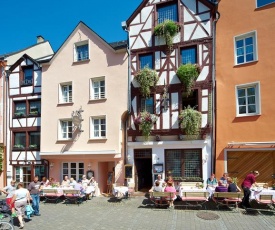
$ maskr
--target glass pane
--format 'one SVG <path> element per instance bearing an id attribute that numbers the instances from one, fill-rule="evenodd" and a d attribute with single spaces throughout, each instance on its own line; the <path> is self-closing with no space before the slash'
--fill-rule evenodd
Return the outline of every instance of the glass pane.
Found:
<path id="1" fill-rule="evenodd" d="M 254 59 L 253 54 L 247 54 L 246 56 L 246 60 L 247 62 L 255 60 Z"/>
<path id="2" fill-rule="evenodd" d="M 76 168 L 76 163 L 71 163 L 71 168 Z"/>
<path id="3" fill-rule="evenodd" d="M 189 63 L 193 64 L 197 63 L 196 56 L 196 50 L 194 47 L 192 48 L 183 49 L 181 52 L 182 63 L 185 64 Z"/>
<path id="4" fill-rule="evenodd" d="M 237 56 L 242 56 L 244 53 L 244 48 L 238 48 L 237 51 Z"/>
<path id="5" fill-rule="evenodd" d="M 244 46 L 244 41 L 243 40 L 239 40 L 237 41 L 236 42 L 236 47 L 239 48 Z"/>
<path id="6" fill-rule="evenodd" d="M 251 105 L 251 104 L 255 104 L 256 100 L 255 101 L 255 96 L 251 96 L 249 97 L 248 98 L 248 104 Z"/>
<path id="7" fill-rule="evenodd" d="M 249 53 L 253 53 L 254 52 L 253 47 L 253 45 L 248 45 L 250 46 L 246 46 L 246 53 L 248 54 Z"/>
<path id="8" fill-rule="evenodd" d="M 85 169 L 79 169 L 79 174 L 81 178 L 83 174 L 84 175 L 85 175 L 84 170 Z"/>
<path id="9" fill-rule="evenodd" d="M 29 147 L 32 148 L 39 148 L 40 146 L 40 132 L 31 132 L 30 134 L 29 143 Z"/>
<path id="10" fill-rule="evenodd" d="M 166 20 L 178 21 L 177 16 L 177 5 L 175 4 L 171 4 L 173 5 L 163 6 L 165 7 L 160 7 L 157 9 L 158 15 L 158 23 L 161 23 L 165 21 Z"/>
<path id="11" fill-rule="evenodd" d="M 253 86 L 252 88 L 248 88 L 247 91 L 247 95 L 250 96 L 255 95 L 255 89 Z"/>
<path id="12" fill-rule="evenodd" d="M 237 63 L 239 64 L 244 63 L 244 56 L 239 56 L 237 59 Z"/>
<path id="13" fill-rule="evenodd" d="M 140 69 L 143 69 L 145 67 L 149 67 L 147 68 L 153 69 L 153 58 L 152 54 L 149 54 L 145 55 L 140 55 L 139 57 L 140 65 Z"/>
<path id="14" fill-rule="evenodd" d="M 63 174 L 64 174 L 68 175 L 68 169 L 63 169 Z"/>
<path id="15" fill-rule="evenodd" d="M 246 112 L 246 106 L 239 106 L 239 114 L 245 114 Z"/>
<path id="16" fill-rule="evenodd" d="M 41 102 L 39 101 L 30 101 L 30 114 L 40 114 L 41 112 Z"/>
<path id="17" fill-rule="evenodd" d="M 15 103 L 15 115 L 18 116 L 22 116 L 26 115 L 26 103 L 24 102 L 19 102 Z"/>
<path id="18" fill-rule="evenodd" d="M 71 170 L 71 174 L 76 174 L 76 169 L 74 168 L 72 169 Z"/>
<path id="19" fill-rule="evenodd" d="M 254 105 L 249 105 L 248 108 L 248 113 L 256 113 L 256 106 Z"/>
<path id="20" fill-rule="evenodd" d="M 246 98 L 244 97 L 240 98 L 238 98 L 238 101 L 239 105 L 246 105 Z"/>
<path id="21" fill-rule="evenodd" d="M 245 95 L 245 89 L 238 89 L 238 97 L 244 97 Z"/>
<path id="22" fill-rule="evenodd" d="M 84 163 L 79 163 L 79 168 L 84 168 Z"/>
<path id="23" fill-rule="evenodd" d="M 26 134 L 24 133 L 15 133 L 14 136 L 15 140 L 14 141 L 14 147 L 17 148 L 25 148 L 26 144 Z"/>
<path id="24" fill-rule="evenodd" d="M 251 37 L 247 37 L 249 38 L 245 38 L 245 42 L 246 46 L 249 45 L 253 44 L 253 38 Z"/>
<path id="25" fill-rule="evenodd" d="M 68 163 L 63 163 L 63 168 L 68 168 Z"/>

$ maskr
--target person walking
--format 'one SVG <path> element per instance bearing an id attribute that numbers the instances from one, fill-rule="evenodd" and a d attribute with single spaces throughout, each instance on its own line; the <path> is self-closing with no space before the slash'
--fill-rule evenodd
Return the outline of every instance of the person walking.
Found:
<path id="1" fill-rule="evenodd" d="M 31 199 L 31 198 L 28 190 L 24 188 L 24 184 L 21 182 L 19 182 L 17 186 L 19 188 L 16 190 L 15 191 L 11 202 L 15 204 L 14 205 L 17 215 L 20 225 L 19 229 L 23 229 L 24 227 L 24 223 L 23 219 L 25 212 L 25 208 L 28 202 L 29 204 Z"/>
<path id="2" fill-rule="evenodd" d="M 34 211 L 34 215 L 36 216 L 40 216 L 41 214 L 39 212 L 40 195 L 41 182 L 39 181 L 38 180 L 38 176 L 35 176 L 33 181 L 29 184 L 28 189 L 30 192 L 30 193 L 32 200 L 32 206 Z"/>
<path id="3" fill-rule="evenodd" d="M 16 191 L 16 187 L 15 185 L 16 181 L 14 180 L 12 180 L 10 184 L 10 185 L 7 186 L 2 189 L 1 192 L 7 195 L 6 198 L 6 203 L 10 208 L 12 213 L 12 217 L 16 217 L 15 209 L 14 207 L 14 203 L 11 202 L 15 191 Z"/>
<path id="4" fill-rule="evenodd" d="M 241 203 L 241 207 L 245 208 L 251 208 L 249 201 L 249 200 L 251 193 L 250 188 L 251 188 L 253 184 L 257 187 L 258 187 L 258 184 L 256 182 L 256 178 L 259 174 L 259 172 L 258 171 L 254 171 L 250 173 L 249 173 L 245 178 L 241 186 L 244 192 L 244 196 Z"/>

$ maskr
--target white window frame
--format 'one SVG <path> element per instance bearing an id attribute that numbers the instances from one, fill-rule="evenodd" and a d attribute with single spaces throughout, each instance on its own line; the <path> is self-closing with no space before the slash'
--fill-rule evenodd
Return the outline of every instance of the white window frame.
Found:
<path id="1" fill-rule="evenodd" d="M 71 169 L 72 169 L 71 165 L 72 163 L 76 163 L 76 178 L 73 178 L 77 181 L 78 179 L 82 179 L 82 177 L 85 173 L 85 166 L 84 162 L 62 162 L 62 178 L 60 178 L 61 180 L 62 181 L 66 175 L 67 176 L 70 178 L 72 177 Z M 66 164 L 68 164 L 68 174 L 65 174 L 64 171 L 64 164 L 68 163 Z M 82 164 L 84 165 L 84 168 L 79 168 L 81 167 L 78 165 Z M 79 171 L 81 170 L 79 169 L 83 169 L 83 173 L 84 172 L 82 175 Z"/>
<path id="2" fill-rule="evenodd" d="M 89 40 L 85 40 L 83 41 L 79 41 L 81 42 L 74 43 L 74 56 L 73 58 L 74 62 L 80 62 L 90 60 L 90 47 Z M 84 45 L 88 45 L 88 57 L 84 59 L 78 60 L 78 56 L 77 47 L 82 46 Z"/>
<path id="3" fill-rule="evenodd" d="M 258 53 L 257 48 L 258 50 L 257 39 L 257 31 L 250 31 L 250 32 L 236 36 L 234 38 L 234 59 L 235 65 L 241 65 L 258 61 Z M 253 55 L 253 59 L 255 60 L 249 61 L 244 60 L 244 62 L 242 63 L 238 63 L 237 60 L 237 51 L 236 42 L 240 40 L 243 40 L 248 37 L 252 37 L 253 39 L 253 51 L 254 49 Z M 244 56 L 245 58 L 245 53 Z"/>
<path id="4" fill-rule="evenodd" d="M 236 106 L 236 117 L 243 117 L 250 116 L 261 115 L 261 103 L 260 82 L 253 82 L 251 83 L 250 83 L 238 85 L 235 86 Z M 239 111 L 239 106 L 238 93 L 238 89 L 244 88 L 248 88 L 251 87 L 255 87 L 255 96 L 256 112 L 254 113 L 248 113 L 246 109 L 246 113 L 240 114 Z M 247 102 L 247 99 L 246 100 Z"/>
<path id="5" fill-rule="evenodd" d="M 60 119 L 59 122 L 58 126 L 59 124 L 58 140 L 72 140 L 73 131 L 73 126 L 72 121 L 71 119 Z M 65 123 L 67 123 L 67 124 L 66 129 L 66 133 L 65 131 L 66 137 L 63 137 L 64 132 L 62 124 L 63 125 Z M 71 127 L 72 130 L 71 132 L 69 132 L 69 126 L 70 127 Z M 71 133 L 71 137 L 69 137 L 69 133 L 70 133 Z M 71 126 L 68 124 L 70 122 L 71 122 Z"/>
<path id="6" fill-rule="evenodd" d="M 61 104 L 68 103 L 72 103 L 73 101 L 73 86 L 72 82 L 65 82 L 67 83 L 63 83 L 59 84 L 59 103 Z M 71 98 L 69 95 L 69 90 L 67 91 L 68 95 L 66 96 L 67 100 L 68 101 L 64 100 L 63 90 L 65 86 L 66 87 L 69 88 L 71 85 Z"/>
<path id="7" fill-rule="evenodd" d="M 106 99 L 106 83 L 105 78 L 103 75 L 102 77 L 92 78 L 90 80 L 90 100 L 95 100 Z M 101 82 L 104 81 L 104 92 L 101 92 L 101 86 L 97 87 L 99 92 L 97 93 L 95 93 L 95 83 Z"/>
<path id="8" fill-rule="evenodd" d="M 273 3 L 275 3 L 275 0 L 270 0 L 270 2 L 260 6 L 258 6 L 258 0 L 256 0 L 256 8 L 259 8 L 264 7 Z"/>
<path id="9" fill-rule="evenodd" d="M 103 116 L 92 116 L 90 119 L 90 139 L 106 139 L 107 137 L 107 123 L 106 116 L 102 115 Z M 94 133 L 95 132 L 94 123 L 95 120 L 102 120 L 105 119 L 105 132 L 105 136 L 101 136 L 101 131 L 104 131 L 104 130 L 100 129 L 102 128 L 100 124 L 99 127 L 100 125 L 99 130 L 99 136 L 95 136 Z"/>

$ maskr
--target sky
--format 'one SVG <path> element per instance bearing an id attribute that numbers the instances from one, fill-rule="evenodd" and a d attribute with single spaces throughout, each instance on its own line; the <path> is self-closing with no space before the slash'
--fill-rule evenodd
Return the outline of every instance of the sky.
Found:
<path id="1" fill-rule="evenodd" d="M 15 52 L 30 46 L 36 44 L 36 37 L 39 35 L 43 36 L 45 40 L 49 41 L 54 51 L 56 52 L 80 21 L 82 21 L 100 36 L 108 42 L 114 42 L 128 39 L 127 35 L 121 26 L 121 22 L 128 19 L 140 4 L 143 0 L 101 0 L 97 1 L 93 0 L 47 0 L 45 1 L 31 0 L 24 1 L 20 0 L 2 0 L 0 6 L 0 16 L 1 20 L 0 33 L 0 56 L 11 52 Z"/>

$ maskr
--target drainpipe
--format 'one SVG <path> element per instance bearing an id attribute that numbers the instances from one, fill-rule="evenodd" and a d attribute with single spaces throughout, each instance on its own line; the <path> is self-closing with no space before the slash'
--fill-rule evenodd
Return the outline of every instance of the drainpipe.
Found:
<path id="1" fill-rule="evenodd" d="M 211 147 L 211 173 L 216 171 L 215 170 L 216 148 L 216 25 L 220 17 L 220 13 L 217 10 L 218 6 L 218 2 L 216 0 L 215 4 L 216 4 L 215 8 L 216 14 L 213 24 L 212 34 L 213 38 L 212 55 L 212 102 L 212 129 L 211 136 L 212 134 L 211 142 L 212 140 Z"/>
<path id="2" fill-rule="evenodd" d="M 127 93 L 128 93 L 127 98 L 128 96 L 127 105 L 128 116 L 132 113 L 131 112 L 131 90 L 130 92 L 131 84 L 131 56 L 130 45 L 129 32 L 126 21 L 123 21 L 121 24 L 122 28 L 127 34 L 127 45 L 128 63 L 128 76 Z M 127 118 L 125 122 L 125 149 L 124 160 L 124 164 L 126 164 L 128 160 L 128 144 L 127 146 L 128 138 L 128 132 L 129 120 L 127 116 Z"/>

